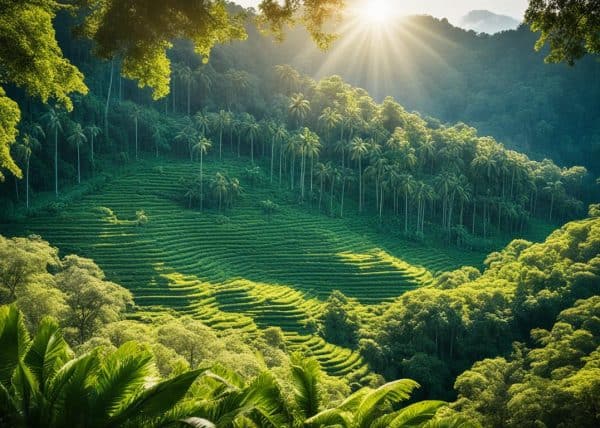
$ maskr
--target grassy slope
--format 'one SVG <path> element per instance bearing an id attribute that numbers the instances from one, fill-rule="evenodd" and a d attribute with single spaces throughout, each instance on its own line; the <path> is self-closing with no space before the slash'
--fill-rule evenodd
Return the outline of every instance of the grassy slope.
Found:
<path id="1" fill-rule="evenodd" d="M 101 192 L 86 196 L 71 205 L 60 215 L 42 215 L 17 224 L 3 226 L 0 231 L 9 235 L 37 233 L 65 252 L 72 252 L 94 259 L 104 270 L 108 277 L 132 290 L 140 309 L 137 315 L 141 317 L 170 308 L 191 315 L 220 330 L 239 329 L 252 333 L 258 328 L 275 325 L 285 330 L 291 349 L 304 348 L 317 356 L 330 373 L 341 375 L 364 367 L 359 356 L 308 334 L 302 323 L 321 311 L 323 298 L 336 288 L 366 304 L 385 302 L 412 288 L 428 284 L 435 272 L 452 269 L 466 264 L 480 265 L 485 255 L 405 241 L 394 237 L 390 231 L 378 234 L 374 219 L 354 215 L 355 208 L 348 206 L 346 219 L 332 219 L 313 210 L 290 203 L 292 195 L 275 185 L 262 184 L 253 188 L 244 183 L 245 193 L 234 209 L 225 213 L 227 221 L 212 209 L 201 212 L 184 208 L 179 198 L 182 192 L 178 179 L 198 172 L 198 164 L 169 160 L 139 164 L 112 182 Z M 206 175 L 225 169 L 233 176 L 242 177 L 247 163 L 230 159 L 225 164 L 209 161 L 205 165 Z M 261 212 L 259 201 L 270 199 L 280 204 L 281 210 L 269 219 Z M 135 210 L 144 209 L 151 221 L 141 228 L 135 224 Z M 116 215 L 111 218 L 98 211 L 98 207 L 109 207 Z"/>

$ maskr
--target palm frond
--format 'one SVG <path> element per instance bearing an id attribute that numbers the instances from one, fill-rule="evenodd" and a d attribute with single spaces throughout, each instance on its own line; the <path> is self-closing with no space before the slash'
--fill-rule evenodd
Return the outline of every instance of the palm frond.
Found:
<path id="1" fill-rule="evenodd" d="M 415 403 L 404 408 L 399 411 L 392 414 L 394 416 L 390 423 L 386 426 L 390 428 L 398 428 L 415 426 L 419 426 L 435 417 L 436 413 L 439 409 L 448 403 L 441 401 L 428 400 Z"/>
<path id="2" fill-rule="evenodd" d="M 95 396 L 93 402 L 93 407 L 97 416 L 112 416 L 118 413 L 139 391 L 152 373 L 152 356 L 149 352 L 144 350 L 136 342 L 129 342 L 124 344 L 106 358 L 99 369 L 95 384 Z"/>
<path id="3" fill-rule="evenodd" d="M 5 387 L 9 388 L 12 376 L 17 366 L 19 361 L 25 353 L 30 342 L 30 339 L 21 313 L 14 305 L 0 307 L 0 381 Z"/>
<path id="4" fill-rule="evenodd" d="M 305 418 L 309 418 L 315 415 L 319 412 L 320 402 L 320 387 L 319 385 L 322 372 L 319 364 L 317 360 L 313 358 L 304 358 L 300 356 L 292 356 L 292 363 L 291 367 L 292 377 L 292 382 L 294 389 L 294 398 L 300 410 Z"/>
<path id="5" fill-rule="evenodd" d="M 140 393 L 116 414 L 111 420 L 110 426 L 116 426 L 125 421 L 136 418 L 141 419 L 148 419 L 158 417 L 166 413 L 174 407 L 186 394 L 192 384 L 200 374 L 200 370 L 195 370 L 186 372 L 180 375 L 156 384 Z"/>
<path id="6" fill-rule="evenodd" d="M 360 404 L 355 414 L 356 420 L 361 427 L 369 427 L 383 406 L 393 404 L 409 399 L 413 390 L 419 386 L 418 382 L 408 379 L 402 379 L 387 383 L 367 394 Z"/>
<path id="7" fill-rule="evenodd" d="M 53 377 L 58 369 L 64 365 L 69 359 L 71 352 L 68 345 L 64 339 L 57 323 L 52 318 L 44 318 L 41 322 L 37 332 L 24 358 L 24 362 L 36 378 L 39 384 L 40 390 L 44 391 L 47 381 Z"/>

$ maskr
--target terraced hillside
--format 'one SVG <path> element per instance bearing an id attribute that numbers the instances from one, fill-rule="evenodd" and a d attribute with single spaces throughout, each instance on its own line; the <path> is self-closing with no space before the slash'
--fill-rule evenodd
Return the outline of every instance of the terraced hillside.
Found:
<path id="1" fill-rule="evenodd" d="M 349 215 L 349 219 L 333 219 L 287 201 L 292 198 L 275 185 L 262 184 L 254 188 L 242 180 L 246 192 L 235 208 L 220 214 L 213 210 L 200 211 L 187 209 L 182 200 L 183 189 L 178 180 L 196 173 L 199 165 L 177 161 L 166 161 L 159 163 L 145 163 L 110 183 L 104 191 L 83 197 L 56 215 L 42 215 L 18 224 L 5 225 L 0 230 L 3 234 L 16 235 L 36 232 L 66 253 L 73 252 L 93 259 L 102 267 L 109 278 L 131 289 L 140 308 L 137 317 L 170 308 L 192 316 L 221 331 L 233 328 L 249 332 L 268 326 L 281 326 L 292 349 L 305 349 L 316 355 L 329 372 L 342 375 L 361 368 L 363 364 L 358 355 L 325 342 L 308 331 L 305 323 L 320 312 L 324 300 L 332 290 L 337 289 L 367 305 L 389 301 L 406 291 L 430 283 L 433 273 L 467 264 L 480 264 L 484 255 L 457 252 L 406 242 L 374 230 L 368 218 Z M 227 160 L 226 169 L 231 176 L 242 177 L 247 164 L 236 160 Z M 269 218 L 261 212 L 260 201 L 270 199 L 280 204 L 280 210 Z M 135 220 L 136 210 L 144 210 L 150 219 L 146 226 L 138 226 Z M 205 174 L 209 174 L 225 169 L 222 164 L 207 162 Z"/>

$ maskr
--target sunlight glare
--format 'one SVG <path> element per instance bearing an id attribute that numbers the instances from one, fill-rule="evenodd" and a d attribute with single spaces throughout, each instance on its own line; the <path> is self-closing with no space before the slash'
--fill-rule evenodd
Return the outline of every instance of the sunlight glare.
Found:
<path id="1" fill-rule="evenodd" d="M 396 13 L 392 0 L 372 0 L 363 2 L 358 11 L 359 18 L 369 25 L 380 25 L 391 19 Z"/>

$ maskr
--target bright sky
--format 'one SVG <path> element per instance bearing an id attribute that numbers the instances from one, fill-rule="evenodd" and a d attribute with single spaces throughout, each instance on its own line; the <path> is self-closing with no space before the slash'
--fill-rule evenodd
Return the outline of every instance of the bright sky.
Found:
<path id="1" fill-rule="evenodd" d="M 508 15 L 518 19 L 522 19 L 529 0 L 425 0 L 387 0 L 391 3 L 405 14 L 429 14 L 440 18 L 445 17 L 454 22 L 472 10 L 487 10 L 499 14 Z M 244 7 L 257 6 L 261 0 L 233 0 Z"/>

